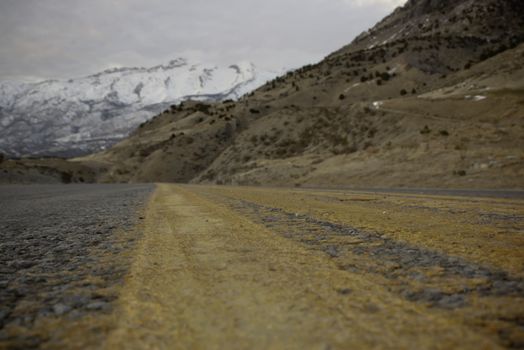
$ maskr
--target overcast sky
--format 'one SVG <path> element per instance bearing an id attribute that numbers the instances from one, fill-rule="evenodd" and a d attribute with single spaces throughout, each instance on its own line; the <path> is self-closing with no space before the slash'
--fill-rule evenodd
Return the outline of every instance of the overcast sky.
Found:
<path id="1" fill-rule="evenodd" d="M 0 79 L 65 78 L 82 76 L 112 67 L 127 66 L 150 66 L 166 62 L 177 57 L 185 57 L 193 61 L 227 64 L 248 60 L 265 69 L 281 70 L 315 62 L 349 42 L 362 31 L 370 27 L 396 7 L 403 4 L 406 0 L 0 0 Z"/>

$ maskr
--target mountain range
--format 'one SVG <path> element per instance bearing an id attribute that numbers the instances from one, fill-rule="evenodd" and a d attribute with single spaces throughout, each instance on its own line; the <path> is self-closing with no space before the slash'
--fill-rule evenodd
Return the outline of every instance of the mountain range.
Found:
<path id="1" fill-rule="evenodd" d="M 179 182 L 248 185 L 315 187 L 434 187 L 461 188 L 524 188 L 524 2 L 516 0 L 410 0 L 347 45 L 329 55 L 319 63 L 305 66 L 277 77 L 239 99 L 214 102 L 188 101 L 172 105 L 139 126 L 126 138 L 106 150 L 64 162 L 26 161 L 4 165 L 4 181 L 39 178 L 46 181 L 151 182 Z M 53 173 L 42 177 L 45 171 Z"/>
<path id="2" fill-rule="evenodd" d="M 36 83 L 25 83 L 9 81 L 0 81 L 0 151 L 11 156 L 76 156 L 105 149 L 125 137 L 140 124 L 171 105 L 187 99 L 206 101 L 217 101 L 225 99 L 236 99 L 273 78 L 277 74 L 259 70 L 251 63 L 245 62 L 228 66 L 221 66 L 206 64 L 193 64 L 184 59 L 180 58 L 168 63 L 149 68 L 115 68 L 82 78 L 63 80 L 48 80 Z"/>

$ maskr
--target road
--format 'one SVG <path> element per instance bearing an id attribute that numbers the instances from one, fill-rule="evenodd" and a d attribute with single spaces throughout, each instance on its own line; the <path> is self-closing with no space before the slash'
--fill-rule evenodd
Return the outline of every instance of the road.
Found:
<path id="1" fill-rule="evenodd" d="M 393 194 L 397 193 L 404 194 L 412 194 L 436 196 L 446 196 L 469 197 L 497 198 L 518 199 L 524 199 L 524 190 L 499 190 L 465 189 L 446 189 L 424 188 L 366 188 L 368 189 L 363 188 L 355 189 L 347 188 L 346 191 L 369 193 L 378 193 Z M 336 188 L 332 189 L 326 188 L 312 188 L 306 190 L 328 191 L 341 192 L 342 188 Z"/>
<path id="2" fill-rule="evenodd" d="M 153 190 L 153 185 L 33 185 L 29 186 L 0 186 L 0 348 L 26 349 L 37 348 L 46 345 L 52 348 L 65 348 L 76 341 L 75 330 L 88 337 L 89 342 L 100 343 L 100 333 L 95 330 L 89 331 L 89 319 L 94 314 L 110 314 L 118 294 L 117 287 L 123 280 L 131 261 L 127 255 L 141 234 L 133 229 L 139 220 L 139 210 Z"/>
<path id="3" fill-rule="evenodd" d="M 34 340 L 36 345 L 76 348 L 139 349 L 148 348 L 227 349 L 300 349 L 396 348 L 431 349 L 466 348 L 487 349 L 524 347 L 524 201 L 519 198 L 492 198 L 424 195 L 407 193 L 369 193 L 348 191 L 194 186 L 159 184 L 149 198 L 149 187 L 141 188 L 138 198 L 148 204 L 142 210 L 138 204 L 132 206 L 143 218 L 120 232 L 138 239 L 131 244 L 110 255 L 113 266 L 121 267 L 115 283 L 106 288 L 111 291 L 112 299 L 104 301 L 109 307 L 79 315 L 69 324 L 74 307 L 60 315 L 45 315 L 32 322 L 42 335 L 50 328 L 37 328 L 41 323 L 59 324 L 68 331 Z M 11 327 L 12 334 L 20 334 L 13 344 L 27 336 L 27 331 Z M 107 263 L 107 253 L 105 259 L 93 258 L 90 267 Z"/>

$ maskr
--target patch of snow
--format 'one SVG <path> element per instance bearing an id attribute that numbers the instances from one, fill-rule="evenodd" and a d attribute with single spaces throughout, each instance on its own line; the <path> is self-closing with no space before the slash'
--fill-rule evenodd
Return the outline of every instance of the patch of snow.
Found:
<path id="1" fill-rule="evenodd" d="M 473 96 L 469 95 L 466 95 L 465 98 L 467 100 L 472 100 L 476 102 L 481 101 L 487 99 L 487 97 L 482 95 L 477 95 Z"/>
<path id="2" fill-rule="evenodd" d="M 396 73 L 399 67 L 397 64 L 395 67 L 391 68 L 388 72 L 388 74 L 391 74 L 389 75 Z"/>
<path id="3" fill-rule="evenodd" d="M 356 83 L 352 85 L 353 86 L 348 87 L 343 91 L 346 92 L 347 92 L 353 88 L 357 87 L 358 86 L 362 84 L 360 83 Z"/>
<path id="4" fill-rule="evenodd" d="M 395 39 L 397 36 L 402 30 L 399 31 L 393 34 L 388 38 L 382 42 L 382 45 L 384 45 Z"/>
<path id="5" fill-rule="evenodd" d="M 383 102 L 381 101 L 376 101 L 374 102 L 373 103 L 373 107 L 378 110 L 383 104 Z"/>

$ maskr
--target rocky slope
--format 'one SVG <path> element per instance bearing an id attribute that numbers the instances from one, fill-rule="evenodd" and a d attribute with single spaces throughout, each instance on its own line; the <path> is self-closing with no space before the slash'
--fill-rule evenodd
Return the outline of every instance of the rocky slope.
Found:
<path id="1" fill-rule="evenodd" d="M 0 151 L 12 156 L 33 155 L 51 155 L 68 156 L 84 154 L 106 148 L 125 137 L 141 123 L 173 104 L 189 98 L 210 101 L 214 101 L 231 98 L 235 99 L 261 85 L 274 77 L 275 73 L 260 71 L 252 63 L 242 63 L 225 67 L 202 64 L 193 64 L 183 59 L 176 59 L 165 65 L 161 65 L 150 68 L 124 68 L 108 70 L 91 76 L 63 81 L 53 80 L 30 84 L 7 81 L 0 82 Z"/>
<path id="2" fill-rule="evenodd" d="M 373 28 L 359 36 L 349 45 L 333 53 L 317 64 L 304 67 L 273 80 L 239 100 L 216 103 L 190 102 L 174 106 L 142 125 L 128 138 L 106 151 L 79 159 L 77 163 L 99 170 L 98 181 L 165 181 L 202 183 L 301 186 L 445 187 L 524 188 L 524 67 L 524 4 L 518 0 L 446 1 L 412 0 L 396 10 Z"/>

